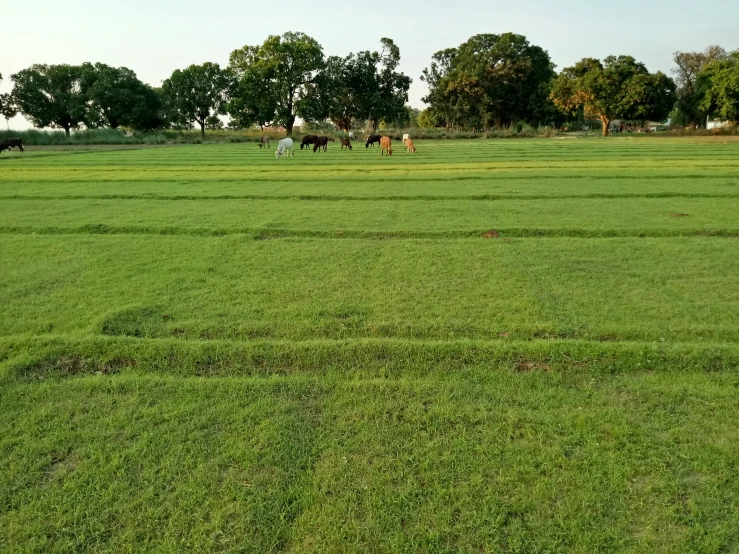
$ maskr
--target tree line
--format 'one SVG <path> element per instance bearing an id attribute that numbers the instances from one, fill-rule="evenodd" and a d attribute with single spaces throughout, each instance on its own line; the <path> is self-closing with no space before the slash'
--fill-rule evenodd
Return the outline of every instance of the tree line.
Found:
<path id="1" fill-rule="evenodd" d="M 739 118 L 739 53 L 712 46 L 702 52 L 676 52 L 674 79 L 661 72 L 650 73 L 644 64 L 629 56 L 610 56 L 602 60 L 587 58 L 557 73 L 547 51 L 514 33 L 475 35 L 459 46 L 436 52 L 421 77 L 430 90 L 423 100 L 429 106 L 421 113 L 406 106 L 412 79 L 399 71 L 400 50 L 391 39 L 382 38 L 379 49 L 326 57 L 320 44 L 307 34 L 290 32 L 269 38 L 261 45 L 247 45 L 231 53 L 227 68 L 210 62 L 175 71 L 157 89 L 140 81 L 132 70 L 98 63 L 77 65 L 34 65 L 11 76 L 13 92 L 0 96 L 0 112 L 7 120 L 21 112 L 34 126 L 64 129 L 68 133 L 77 128 L 123 127 L 138 131 L 199 128 L 202 132 L 223 127 L 221 116 L 229 115 L 231 128 L 282 126 L 291 135 L 297 117 L 316 125 L 328 121 L 343 132 L 368 123 L 374 132 L 382 123 L 403 128 L 413 122 L 424 128 L 444 127 L 471 130 L 501 129 L 520 121 L 557 127 L 570 120 L 599 119 L 606 135 L 614 119 L 640 122 L 665 120 L 669 115 L 677 125 L 700 126 L 711 116 L 736 123 Z"/>

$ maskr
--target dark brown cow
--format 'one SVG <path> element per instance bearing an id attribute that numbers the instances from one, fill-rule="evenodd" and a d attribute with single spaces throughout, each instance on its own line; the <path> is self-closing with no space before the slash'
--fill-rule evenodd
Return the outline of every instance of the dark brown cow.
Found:
<path id="1" fill-rule="evenodd" d="M 329 141 L 334 142 L 335 139 L 324 136 L 322 136 L 317 138 L 316 142 L 315 142 L 313 151 L 315 152 L 322 148 L 324 152 L 327 151 L 327 144 Z"/>
<path id="2" fill-rule="evenodd" d="M 352 146 L 350 141 L 348 138 L 344 138 L 342 139 L 341 140 L 341 148 L 343 151 L 344 147 L 346 147 L 350 150 L 352 150 Z"/>
<path id="3" fill-rule="evenodd" d="M 260 141 L 259 145 L 260 149 L 264 147 L 270 148 L 270 142 L 271 140 L 269 136 L 262 136 L 261 138 L 260 136 Z"/>
<path id="4" fill-rule="evenodd" d="M 302 151 L 305 146 L 307 146 L 315 144 L 319 137 L 316 135 L 307 135 L 303 137 L 301 144 L 301 149 Z"/>

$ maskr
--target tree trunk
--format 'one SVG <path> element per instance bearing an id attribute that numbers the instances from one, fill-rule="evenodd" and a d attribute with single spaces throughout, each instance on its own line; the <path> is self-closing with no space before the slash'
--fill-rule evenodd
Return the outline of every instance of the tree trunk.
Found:
<path id="1" fill-rule="evenodd" d="M 205 137 L 205 120 L 199 120 L 198 122 L 201 128 L 201 136 Z"/>
<path id="2" fill-rule="evenodd" d="M 600 117 L 602 125 L 602 136 L 606 137 L 607 136 L 609 135 L 610 129 L 610 120 L 607 116 L 601 115 Z"/>
<path id="3" fill-rule="evenodd" d="M 293 133 L 293 130 L 296 117 L 293 113 L 288 118 L 287 122 L 286 123 L 286 132 L 288 137 L 291 137 Z"/>
<path id="4" fill-rule="evenodd" d="M 64 128 L 66 136 L 67 137 L 69 138 L 70 136 L 70 126 L 65 126 Z"/>

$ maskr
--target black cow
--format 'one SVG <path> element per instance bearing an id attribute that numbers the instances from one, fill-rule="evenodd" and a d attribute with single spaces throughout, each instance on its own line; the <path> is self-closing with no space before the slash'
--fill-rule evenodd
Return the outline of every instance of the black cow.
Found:
<path id="1" fill-rule="evenodd" d="M 371 144 L 374 148 L 374 143 L 378 143 L 379 144 L 382 137 L 379 135 L 370 135 L 367 140 L 366 144 L 366 148 L 369 148 Z"/>
<path id="2" fill-rule="evenodd" d="M 303 137 L 300 147 L 302 151 L 304 147 L 307 146 L 315 144 L 319 137 L 316 135 L 307 135 Z"/>
<path id="3" fill-rule="evenodd" d="M 0 141 L 0 153 L 5 150 L 10 151 L 11 148 L 16 147 L 18 148 L 20 152 L 24 152 L 23 144 L 22 139 L 18 138 L 11 138 L 13 139 L 8 139 Z"/>

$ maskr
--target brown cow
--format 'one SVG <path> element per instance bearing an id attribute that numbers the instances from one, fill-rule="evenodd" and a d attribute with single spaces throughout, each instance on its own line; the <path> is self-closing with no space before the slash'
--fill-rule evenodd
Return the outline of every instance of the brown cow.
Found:
<path id="1" fill-rule="evenodd" d="M 380 140 L 380 143 L 381 155 L 385 155 L 384 154 L 387 149 L 388 156 L 392 155 L 391 141 L 390 137 L 386 136 L 382 136 Z"/>
<path id="2" fill-rule="evenodd" d="M 341 148 L 343 151 L 344 147 L 346 147 L 350 150 L 352 150 L 352 146 L 350 141 L 348 138 L 344 138 L 342 139 L 341 140 Z"/>
<path id="3" fill-rule="evenodd" d="M 413 140 L 414 139 L 408 138 L 404 140 L 406 153 L 407 152 L 411 152 L 415 154 L 416 150 Z"/>
<path id="4" fill-rule="evenodd" d="M 327 144 L 329 141 L 334 142 L 334 139 L 325 136 L 321 136 L 316 139 L 313 150 L 314 153 L 322 148 L 324 152 L 327 151 Z"/>
<path id="5" fill-rule="evenodd" d="M 270 137 L 268 136 L 262 136 L 261 138 L 260 136 L 260 141 L 259 145 L 260 149 L 264 147 L 269 148 L 270 146 Z"/>

